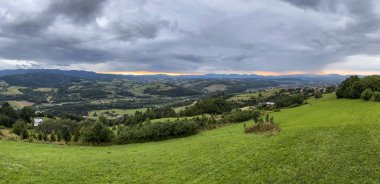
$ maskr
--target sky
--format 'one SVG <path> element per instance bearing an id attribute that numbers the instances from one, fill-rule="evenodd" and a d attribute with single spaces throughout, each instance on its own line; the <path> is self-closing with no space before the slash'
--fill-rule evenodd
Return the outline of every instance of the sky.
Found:
<path id="1" fill-rule="evenodd" d="M 299 74 L 380 74 L 380 2 L 376 0 L 208 0 L 22 0 L 0 0 L 0 69 L 39 68 L 73 70 L 85 70 L 106 73 L 131 74 L 152 74 L 163 73 L 173 75 L 185 74 L 226 73 L 272 75 Z"/>

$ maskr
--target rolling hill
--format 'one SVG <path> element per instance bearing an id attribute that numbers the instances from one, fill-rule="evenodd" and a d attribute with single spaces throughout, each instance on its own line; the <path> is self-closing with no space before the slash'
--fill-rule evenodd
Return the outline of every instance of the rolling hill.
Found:
<path id="1" fill-rule="evenodd" d="M 311 183 L 378 183 L 380 179 L 380 103 L 357 100 L 336 99 L 334 95 L 327 95 L 323 98 L 318 100 L 309 100 L 310 104 L 295 108 L 283 110 L 272 114 L 282 130 L 278 135 L 260 134 L 243 134 L 243 124 L 232 125 L 210 131 L 206 131 L 194 136 L 158 142 L 105 147 L 94 147 L 64 146 L 0 140 L 0 181 L 6 183 L 26 183 L 30 182 L 51 183 L 73 183 L 79 181 L 83 183 Z"/>

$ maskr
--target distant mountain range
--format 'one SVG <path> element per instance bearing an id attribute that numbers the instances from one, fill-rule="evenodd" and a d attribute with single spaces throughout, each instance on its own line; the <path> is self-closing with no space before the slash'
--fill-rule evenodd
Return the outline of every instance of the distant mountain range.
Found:
<path id="1" fill-rule="evenodd" d="M 153 75 L 126 75 L 106 74 L 102 74 L 94 72 L 89 71 L 69 70 L 47 69 L 17 69 L 13 70 L 0 70 L 0 77 L 15 75 L 31 74 L 36 73 L 42 73 L 58 75 L 62 75 L 81 78 L 89 79 L 104 78 L 123 78 L 146 79 L 252 79 L 290 79 L 313 80 L 335 80 L 339 81 L 344 80 L 347 76 L 335 74 L 325 75 L 293 75 L 271 76 L 266 76 L 251 74 L 216 74 L 192 75 L 186 75 L 172 76 L 163 74 Z"/>

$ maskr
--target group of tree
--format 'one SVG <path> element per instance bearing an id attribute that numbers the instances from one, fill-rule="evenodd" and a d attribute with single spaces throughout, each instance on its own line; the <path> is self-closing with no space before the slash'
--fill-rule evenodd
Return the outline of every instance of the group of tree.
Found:
<path id="1" fill-rule="evenodd" d="M 336 93 L 337 98 L 344 98 L 357 99 L 362 98 L 362 99 L 367 101 L 372 99 L 375 101 L 380 101 L 380 76 L 374 75 L 371 76 L 367 76 L 362 78 L 360 78 L 357 76 L 351 76 L 345 80 L 340 84 Z"/>
<path id="2" fill-rule="evenodd" d="M 126 117 L 124 120 L 124 124 L 129 125 L 135 125 L 143 122 L 150 119 L 156 119 L 170 117 L 176 117 L 176 113 L 174 109 L 174 108 L 166 106 L 162 107 L 147 108 L 144 112 L 142 111 L 136 111 L 134 115 Z"/>
<path id="3" fill-rule="evenodd" d="M 199 100 L 193 105 L 189 107 L 188 107 L 184 110 L 179 111 L 179 116 L 194 116 L 204 114 L 222 114 L 226 112 L 230 112 L 233 108 L 233 104 L 229 102 L 225 99 L 221 97 L 210 97 L 212 98 L 207 98 Z"/>
<path id="4" fill-rule="evenodd" d="M 20 110 L 18 111 L 13 108 L 8 102 L 4 102 L 0 108 L 0 126 L 8 127 L 9 128 L 13 126 L 18 120 L 25 121 L 23 122 L 28 123 L 32 122 L 32 118 L 35 117 L 35 110 L 30 107 L 24 107 Z"/>

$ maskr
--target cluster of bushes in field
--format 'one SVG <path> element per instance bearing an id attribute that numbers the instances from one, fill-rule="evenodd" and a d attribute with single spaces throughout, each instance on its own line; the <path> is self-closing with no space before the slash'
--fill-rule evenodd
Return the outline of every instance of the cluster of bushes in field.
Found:
<path id="1" fill-rule="evenodd" d="M 254 125 L 247 127 L 244 123 L 244 132 L 247 133 L 251 133 L 266 132 L 270 131 L 271 132 L 276 132 L 280 131 L 279 127 L 274 123 L 274 121 L 273 117 L 269 117 L 269 113 L 268 115 L 267 113 L 265 119 L 261 117 L 254 118 Z"/>
<path id="2" fill-rule="evenodd" d="M 361 78 L 357 76 L 351 76 L 344 81 L 340 84 L 336 93 L 337 98 L 343 98 L 358 99 L 360 98 L 367 101 L 372 99 L 375 101 L 380 101 L 380 76 L 372 75 L 374 76 L 368 76 Z"/>

